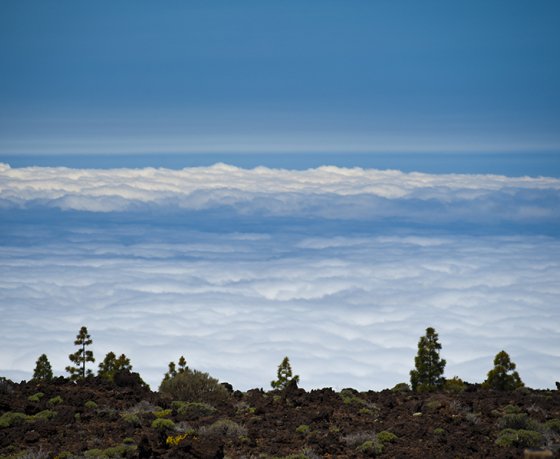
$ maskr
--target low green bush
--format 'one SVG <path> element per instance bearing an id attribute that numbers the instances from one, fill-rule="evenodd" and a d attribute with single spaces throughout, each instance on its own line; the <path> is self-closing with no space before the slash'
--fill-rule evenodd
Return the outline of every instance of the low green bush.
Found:
<path id="1" fill-rule="evenodd" d="M 363 454 L 376 456 L 382 453 L 384 448 L 383 444 L 372 440 L 368 440 L 357 447 L 357 451 Z"/>
<path id="2" fill-rule="evenodd" d="M 94 409 L 98 406 L 96 402 L 91 400 L 89 400 L 85 402 L 84 407 L 89 410 L 93 410 Z"/>
<path id="3" fill-rule="evenodd" d="M 212 425 L 203 427 L 199 430 L 199 434 L 205 436 L 215 436 L 221 438 L 237 439 L 242 436 L 246 436 L 248 432 L 246 428 L 229 419 L 222 419 L 213 423 Z"/>
<path id="4" fill-rule="evenodd" d="M 460 379 L 460 378 L 456 376 L 450 379 L 446 379 L 443 385 L 443 389 L 448 392 L 453 393 L 461 393 L 465 390 L 466 386 L 462 379 Z"/>
<path id="5" fill-rule="evenodd" d="M 40 402 L 41 398 L 44 397 L 45 394 L 41 392 L 38 392 L 28 397 L 28 401 L 33 402 Z"/>
<path id="6" fill-rule="evenodd" d="M 503 408 L 503 412 L 506 414 L 519 414 L 523 412 L 521 408 L 517 406 L 509 404 Z"/>
<path id="7" fill-rule="evenodd" d="M 390 390 L 393 392 L 401 393 L 404 392 L 410 392 L 411 390 L 410 385 L 404 382 L 402 382 L 397 384 Z"/>
<path id="8" fill-rule="evenodd" d="M 342 390 L 339 394 L 344 404 L 349 405 L 367 405 L 367 401 L 363 399 L 358 396 L 358 392 L 355 389 L 347 388 Z"/>
<path id="9" fill-rule="evenodd" d="M 168 417 L 172 415 L 172 409 L 167 409 L 163 410 L 164 409 L 152 412 L 153 415 L 157 418 L 164 418 Z"/>
<path id="10" fill-rule="evenodd" d="M 540 432 L 521 429 L 513 429 L 509 428 L 501 431 L 498 435 L 498 437 L 495 443 L 499 446 L 506 447 L 516 447 L 520 448 L 524 447 L 535 448 L 541 445 L 544 441 L 544 437 Z"/>
<path id="11" fill-rule="evenodd" d="M 27 417 L 24 413 L 16 412 L 5 412 L 0 418 L 0 428 L 5 428 L 14 426 L 22 424 L 26 421 Z"/>
<path id="12" fill-rule="evenodd" d="M 31 422 L 43 420 L 49 420 L 55 417 L 58 414 L 54 411 L 50 410 L 44 410 L 34 415 L 30 416 L 27 417 L 27 421 Z"/>
<path id="13" fill-rule="evenodd" d="M 309 425 L 301 424 L 303 425 L 299 425 L 296 429 L 296 432 L 299 434 L 305 435 L 309 433 L 310 432 L 310 428 Z"/>
<path id="14" fill-rule="evenodd" d="M 539 430 L 539 424 L 534 420 L 530 418 L 527 414 L 523 413 L 513 413 L 502 416 L 498 423 L 501 429 L 513 429 L 517 430 L 521 429 L 528 430 Z"/>
<path id="15" fill-rule="evenodd" d="M 220 384 L 218 380 L 212 377 L 207 373 L 187 368 L 183 371 L 178 373 L 174 376 L 163 380 L 160 386 L 159 391 L 163 394 L 171 396 L 174 400 L 178 400 L 190 402 L 203 402 L 213 404 L 224 402 L 230 398 L 228 391 Z"/>
<path id="16" fill-rule="evenodd" d="M 53 406 L 61 404 L 63 401 L 62 397 L 60 396 L 55 396 L 48 400 L 48 404 L 51 406 Z"/>
<path id="17" fill-rule="evenodd" d="M 383 444 L 387 443 L 391 443 L 397 440 L 398 438 L 395 434 L 389 431 L 382 431 L 378 433 L 377 432 L 376 437 L 379 442 Z"/>
<path id="18" fill-rule="evenodd" d="M 445 434 L 445 430 L 442 428 L 435 428 L 433 432 L 435 435 L 440 436 Z"/>
<path id="19" fill-rule="evenodd" d="M 207 403 L 201 402 L 183 402 L 183 404 L 177 409 L 177 413 L 187 419 L 192 420 L 197 419 L 201 417 L 208 416 L 213 414 L 218 410 L 211 405 Z"/>
<path id="20" fill-rule="evenodd" d="M 135 427 L 140 427 L 142 423 L 140 418 L 137 414 L 131 413 L 122 413 L 121 415 L 121 419 L 128 424 Z"/>
<path id="21" fill-rule="evenodd" d="M 545 423 L 546 428 L 547 428 L 552 431 L 558 433 L 560 433 L 560 420 L 559 418 L 555 418 L 547 421 Z"/>
<path id="22" fill-rule="evenodd" d="M 152 422 L 151 427 L 159 431 L 165 432 L 168 431 L 172 430 L 175 428 L 175 424 L 172 420 L 163 418 L 157 418 Z"/>

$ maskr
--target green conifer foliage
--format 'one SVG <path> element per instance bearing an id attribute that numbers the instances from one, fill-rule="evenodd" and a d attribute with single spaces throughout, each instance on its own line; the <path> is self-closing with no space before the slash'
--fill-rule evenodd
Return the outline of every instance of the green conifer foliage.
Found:
<path id="1" fill-rule="evenodd" d="M 37 360 L 35 370 L 34 368 L 33 380 L 38 381 L 49 381 L 53 378 L 53 374 L 51 365 L 46 355 L 47 354 L 42 354 Z"/>
<path id="2" fill-rule="evenodd" d="M 87 327 L 82 326 L 78 334 L 74 343 L 76 345 L 80 348 L 74 353 L 69 355 L 69 358 L 74 365 L 75 366 L 67 366 L 66 371 L 70 373 L 70 379 L 75 380 L 82 379 L 93 374 L 91 370 L 86 368 L 86 362 L 95 362 L 92 351 L 86 350 L 86 346 L 92 345 L 92 340 L 88 332 Z"/>
<path id="3" fill-rule="evenodd" d="M 131 371 L 132 367 L 128 358 L 123 354 L 117 358 L 113 352 L 109 352 L 99 366 L 98 376 L 113 382 L 116 372 L 124 370 Z"/>
<path id="4" fill-rule="evenodd" d="M 271 382 L 272 388 L 277 389 L 284 389 L 292 380 L 298 383 L 299 381 L 299 375 L 292 376 L 292 371 L 290 363 L 287 355 L 282 361 L 279 366 L 277 372 L 277 380 Z"/>
<path id="5" fill-rule="evenodd" d="M 410 372 L 412 390 L 419 392 L 425 392 L 437 390 L 442 387 L 445 381 L 443 375 L 446 361 L 440 358 L 439 352 L 442 346 L 438 341 L 438 335 L 433 328 L 429 327 L 426 330 L 426 335 L 421 337 L 418 343 L 418 352 L 415 358 L 415 369 Z"/>
<path id="6" fill-rule="evenodd" d="M 494 368 L 488 372 L 486 381 L 483 383 L 483 387 L 496 390 L 505 391 L 514 390 L 517 388 L 524 386 L 517 371 L 515 372 L 516 364 L 511 361 L 509 356 L 506 352 L 502 350 L 494 357 Z"/>
<path id="7" fill-rule="evenodd" d="M 165 373 L 163 381 L 167 381 L 176 376 L 189 370 L 186 360 L 184 356 L 180 356 L 179 361 L 178 359 L 178 364 L 172 361 L 168 364 L 168 371 Z"/>

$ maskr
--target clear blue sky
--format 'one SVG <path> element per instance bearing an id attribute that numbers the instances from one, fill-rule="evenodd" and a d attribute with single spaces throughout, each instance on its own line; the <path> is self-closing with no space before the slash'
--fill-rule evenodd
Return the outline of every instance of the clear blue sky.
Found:
<path id="1" fill-rule="evenodd" d="M 155 1 L 3 0 L 0 4 L 0 154 L 45 153 L 267 152 L 458 151 L 560 151 L 560 1 L 523 1 L 281 1 Z"/>

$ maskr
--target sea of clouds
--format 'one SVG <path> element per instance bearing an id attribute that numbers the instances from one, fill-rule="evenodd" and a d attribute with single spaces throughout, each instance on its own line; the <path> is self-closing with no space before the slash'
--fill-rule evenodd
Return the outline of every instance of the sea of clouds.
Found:
<path id="1" fill-rule="evenodd" d="M 37 356 L 46 351 L 56 372 L 63 374 L 79 326 L 87 325 L 94 341 L 93 350 L 99 362 L 107 352 L 125 353 L 146 381 L 157 388 L 168 362 L 184 354 L 191 367 L 202 369 L 240 389 L 267 387 L 284 355 L 288 355 L 305 388 L 331 386 L 336 388 L 381 389 L 408 380 L 419 336 L 431 325 L 439 332 L 443 357 L 447 359 L 446 375 L 482 382 L 495 354 L 503 348 L 510 353 L 527 385 L 551 388 L 560 377 L 560 238 L 560 179 L 477 175 L 435 175 L 371 169 L 326 167 L 301 171 L 263 168 L 243 169 L 227 165 L 182 169 L 118 169 L 14 168 L 0 163 L 0 375 L 16 379 L 29 378 Z"/>

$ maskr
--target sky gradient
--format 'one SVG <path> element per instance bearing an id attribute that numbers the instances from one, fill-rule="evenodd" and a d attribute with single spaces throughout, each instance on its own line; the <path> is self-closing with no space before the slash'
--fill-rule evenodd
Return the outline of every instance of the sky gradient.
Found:
<path id="1" fill-rule="evenodd" d="M 147 1 L 113 2 L 5 0 L 0 6 L 0 154 L 152 153 L 219 152 L 431 152 L 560 151 L 560 34 L 557 29 L 560 7 L 557 1 L 436 2 L 290 1 L 273 4 L 256 1 L 229 2 L 169 1 L 162 5 Z"/>
<path id="2" fill-rule="evenodd" d="M 527 386 L 552 389 L 560 373 L 560 14 L 559 1 L 302 1 L 168 1 L 2 0 L 0 6 L 0 376 L 28 380 L 38 356 L 46 352 L 56 374 L 63 374 L 75 335 L 82 325 L 88 325 L 98 363 L 107 352 L 125 353 L 141 376 L 156 390 L 169 362 L 184 354 L 189 365 L 243 389 L 268 386 L 282 357 L 288 355 L 303 387 L 383 389 L 408 380 L 419 338 L 430 325 L 439 332 L 447 376 L 482 383 L 497 352 L 507 350 Z"/>

